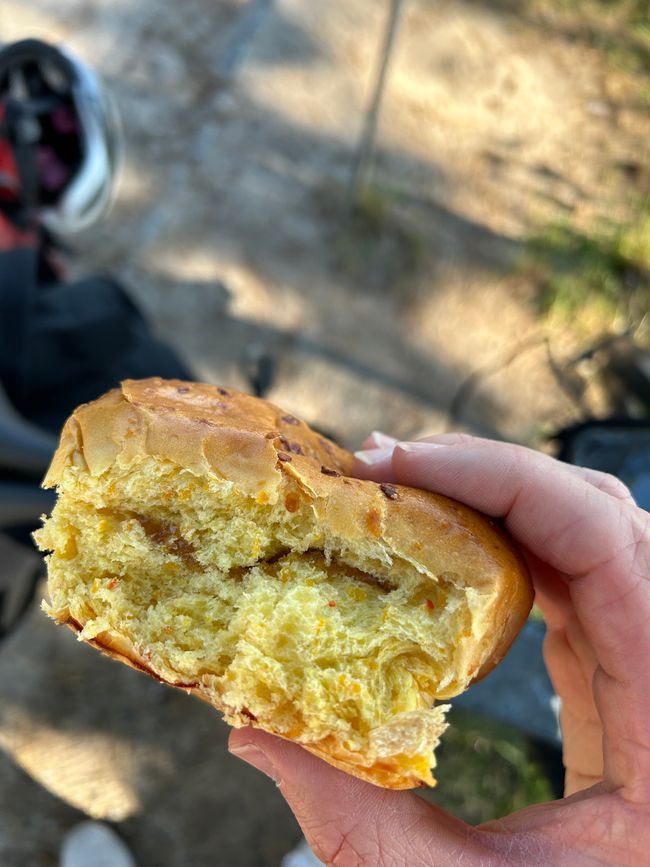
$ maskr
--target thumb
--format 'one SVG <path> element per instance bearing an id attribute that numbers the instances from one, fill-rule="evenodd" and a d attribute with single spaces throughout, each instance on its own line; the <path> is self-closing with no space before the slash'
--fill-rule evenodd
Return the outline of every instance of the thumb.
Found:
<path id="1" fill-rule="evenodd" d="M 379 788 L 339 771 L 295 744 L 251 728 L 241 728 L 231 732 L 229 744 L 230 752 L 270 776 L 276 783 L 291 808 L 316 856 L 327 865 L 342 867 L 396 867 L 446 864 L 481 865 L 487 867 L 503 863 L 490 844 L 490 835 L 476 830 L 409 792 L 395 792 Z"/>

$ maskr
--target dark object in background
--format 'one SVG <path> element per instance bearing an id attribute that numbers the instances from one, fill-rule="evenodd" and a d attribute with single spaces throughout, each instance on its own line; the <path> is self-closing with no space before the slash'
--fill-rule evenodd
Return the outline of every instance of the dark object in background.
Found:
<path id="1" fill-rule="evenodd" d="M 76 406 L 93 399 L 125 379 L 159 375 L 166 378 L 193 379 L 192 373 L 170 348 L 154 337 L 141 313 L 118 283 L 106 277 L 90 277 L 71 283 L 58 282 L 44 255 L 44 249 L 25 247 L 0 254 L 0 529 L 6 536 L 3 547 L 16 542 L 31 548 L 31 532 L 38 526 L 40 515 L 52 508 L 53 493 L 40 490 L 40 481 L 48 465 L 61 426 Z M 4 569 L 0 577 L 0 639 L 18 622 L 33 596 L 42 565 L 41 561 L 22 572 Z"/>
<path id="2" fill-rule="evenodd" d="M 99 220 L 112 200 L 122 159 L 121 127 L 113 102 L 95 72 L 65 49 L 36 39 L 25 39 L 0 49 L 0 381 L 6 398 L 23 419 L 55 434 L 76 405 L 95 398 L 124 379 L 154 376 L 191 378 L 190 372 L 170 348 L 155 339 L 140 312 L 117 282 L 107 277 L 93 277 L 73 282 L 63 280 L 51 233 L 60 241 Z M 13 469 L 13 462 L 3 458 L 0 444 L 0 468 Z"/>
<path id="3" fill-rule="evenodd" d="M 636 344 L 629 332 L 601 342 L 592 354 L 600 369 L 600 377 L 607 390 L 611 409 L 610 417 L 605 419 L 587 419 L 580 423 L 561 430 L 552 437 L 559 446 L 558 458 L 566 462 L 613 474 L 629 487 L 640 508 L 650 511 L 650 350 Z"/>
<path id="4" fill-rule="evenodd" d="M 142 378 L 155 375 L 167 378 L 193 379 L 192 373 L 171 348 L 154 337 L 142 314 L 120 285 L 109 277 L 94 276 L 70 283 L 59 283 L 50 271 L 49 281 L 37 284 L 39 251 L 22 250 L 0 254 L 0 378 L 10 402 L 24 418 L 44 429 L 56 433 L 75 407 L 81 403 L 94 399 L 126 378 Z"/>
<path id="5" fill-rule="evenodd" d="M 596 355 L 601 367 L 603 377 L 613 408 L 610 414 L 618 418 L 645 418 L 647 423 L 650 419 L 650 350 L 637 345 L 628 334 L 619 339 L 612 341 Z"/>
<path id="6" fill-rule="evenodd" d="M 0 168 L 0 197 L 4 207 L 21 226 L 28 227 L 35 219 L 58 237 L 68 237 L 91 225 L 101 217 L 112 201 L 123 153 L 120 120 L 112 98 L 95 72 L 65 48 L 36 39 L 25 39 L 0 48 Z"/>

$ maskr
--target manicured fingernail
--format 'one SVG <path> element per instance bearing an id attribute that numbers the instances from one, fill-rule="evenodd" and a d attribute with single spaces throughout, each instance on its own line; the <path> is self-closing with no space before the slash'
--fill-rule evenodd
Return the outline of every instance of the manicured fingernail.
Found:
<path id="1" fill-rule="evenodd" d="M 409 453 L 426 453 L 433 449 L 447 447 L 448 444 L 444 443 L 422 442 L 398 442 L 394 448 Z"/>
<path id="2" fill-rule="evenodd" d="M 390 448 L 379 448 L 367 450 L 361 450 L 354 453 L 356 458 L 363 463 L 370 466 L 378 463 L 390 457 L 393 451 L 393 447 L 392 444 Z"/>
<path id="3" fill-rule="evenodd" d="M 370 436 L 370 438 L 379 449 L 393 449 L 397 442 L 396 438 L 387 435 L 379 431 L 373 431 Z"/>
<path id="4" fill-rule="evenodd" d="M 275 767 L 266 754 L 257 746 L 249 743 L 229 749 L 231 753 L 257 769 L 272 779 L 276 784 L 280 784 L 280 777 Z"/>

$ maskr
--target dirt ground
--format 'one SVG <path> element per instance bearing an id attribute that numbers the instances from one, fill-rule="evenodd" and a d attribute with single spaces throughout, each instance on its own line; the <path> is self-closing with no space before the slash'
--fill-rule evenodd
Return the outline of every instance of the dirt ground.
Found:
<path id="1" fill-rule="evenodd" d="M 345 199 L 388 6 L 375 0 L 268 0 L 138 0 L 2 0 L 0 36 L 5 42 L 30 35 L 66 43 L 105 76 L 123 117 L 127 162 L 111 216 L 77 240 L 77 271 L 108 270 L 122 278 L 159 330 L 186 358 L 200 378 L 247 389 L 247 372 L 259 357 L 271 358 L 275 375 L 268 397 L 353 446 L 377 427 L 405 439 L 455 426 L 532 444 L 579 413 L 549 365 L 548 342 L 555 359 L 576 348 L 572 333 L 548 329 L 535 312 L 530 285 L 517 267 L 526 234 L 546 221 L 603 210 L 625 214 L 627 180 L 615 167 L 632 161 L 645 146 L 637 106 L 618 101 L 598 53 L 551 22 L 542 29 L 522 3 L 518 16 L 503 10 L 509 4 L 416 0 L 406 3 L 380 124 L 372 191 L 357 219 L 350 222 Z M 55 864 L 59 837 L 83 812 L 117 822 L 145 867 L 226 864 L 232 867 L 276 865 L 298 836 L 298 828 L 273 786 L 226 755 L 226 729 L 210 710 L 103 659 L 48 623 L 37 610 L 0 650 L 0 861 L 7 867 Z M 477 369 L 488 373 L 452 420 L 448 411 L 464 382 Z"/>

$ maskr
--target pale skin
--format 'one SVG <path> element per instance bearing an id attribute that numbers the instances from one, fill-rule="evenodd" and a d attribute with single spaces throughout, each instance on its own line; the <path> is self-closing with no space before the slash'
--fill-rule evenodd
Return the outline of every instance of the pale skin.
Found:
<path id="1" fill-rule="evenodd" d="M 493 867 L 543 865 L 640 867 L 650 864 L 650 515 L 636 506 L 626 487 L 612 476 L 566 465 L 522 447 L 454 434 L 429 437 L 415 443 L 400 443 L 376 433 L 365 442 L 355 469 L 359 477 L 407 484 L 445 494 L 502 520 L 530 563 L 538 603 L 549 626 L 544 651 L 546 664 L 562 705 L 561 715 L 566 773 L 566 798 L 528 808 L 474 828 L 410 793 L 386 791 L 346 775 L 292 744 L 251 728 L 234 730 L 230 739 L 230 751 L 274 778 L 318 858 L 335 867 Z"/>

